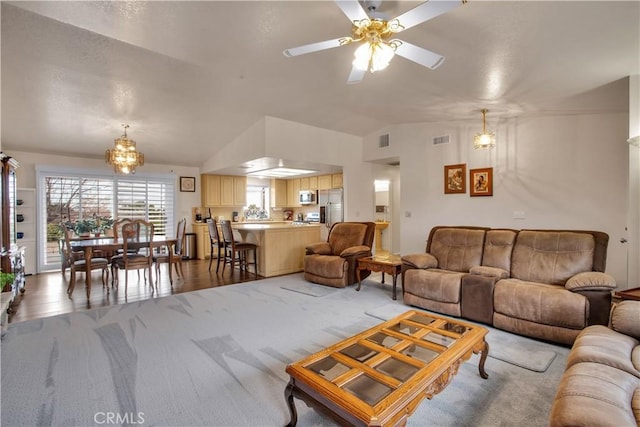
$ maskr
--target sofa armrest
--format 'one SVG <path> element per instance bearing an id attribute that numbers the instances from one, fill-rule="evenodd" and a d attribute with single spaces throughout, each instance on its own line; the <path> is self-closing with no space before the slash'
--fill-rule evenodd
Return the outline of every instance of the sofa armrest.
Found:
<path id="1" fill-rule="evenodd" d="M 421 253 L 419 254 L 411 254 L 402 256 L 401 259 L 404 265 L 408 267 L 422 269 L 435 268 L 438 266 L 438 262 L 436 258 L 432 255 L 428 253 Z"/>
<path id="2" fill-rule="evenodd" d="M 590 272 L 585 272 L 579 273 L 571 277 L 565 284 L 565 288 L 573 292 L 580 291 L 610 291 L 616 288 L 616 284 L 615 280 L 612 276 L 605 273 L 592 271 Z"/>
<path id="3" fill-rule="evenodd" d="M 315 254 L 326 255 L 331 255 L 332 253 L 331 247 L 328 242 L 316 242 L 318 243 L 313 243 L 306 246 L 306 254 L 309 255 Z"/>
<path id="4" fill-rule="evenodd" d="M 498 279 L 503 279 L 509 277 L 509 273 L 505 270 L 501 268 L 484 266 L 475 266 L 470 268 L 470 274 L 480 276 L 492 277 Z"/>
<path id="5" fill-rule="evenodd" d="M 344 258 L 358 255 L 369 256 L 371 255 L 371 248 L 365 245 L 358 245 L 360 246 L 355 246 L 347 248 L 340 253 L 340 256 Z"/>
<path id="6" fill-rule="evenodd" d="M 612 310 L 611 319 L 611 328 L 616 331 L 634 338 L 640 340 L 640 301 L 625 300 L 615 305 Z"/>

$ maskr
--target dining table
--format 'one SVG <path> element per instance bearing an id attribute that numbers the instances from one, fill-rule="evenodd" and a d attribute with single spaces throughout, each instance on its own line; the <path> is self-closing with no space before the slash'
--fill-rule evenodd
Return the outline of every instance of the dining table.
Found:
<path id="1" fill-rule="evenodd" d="M 99 251 L 103 253 L 114 253 L 124 248 L 124 239 L 111 237 L 101 237 L 99 238 L 81 239 L 69 241 L 73 250 L 83 251 L 84 257 L 86 264 L 86 278 L 87 298 L 90 298 L 91 282 L 91 261 L 94 251 Z M 169 256 L 169 264 L 170 266 L 174 255 L 174 247 L 177 242 L 177 238 L 164 236 L 154 236 L 150 243 L 152 250 L 165 248 L 168 252 Z M 149 241 L 141 239 L 128 239 L 127 244 L 128 248 L 145 247 L 149 245 Z M 73 294 L 74 285 L 67 290 L 69 295 Z M 172 277 L 171 268 L 168 268 L 170 281 L 172 281 Z M 152 284 L 151 270 L 149 279 Z M 112 284 L 114 279 L 112 276 Z"/>

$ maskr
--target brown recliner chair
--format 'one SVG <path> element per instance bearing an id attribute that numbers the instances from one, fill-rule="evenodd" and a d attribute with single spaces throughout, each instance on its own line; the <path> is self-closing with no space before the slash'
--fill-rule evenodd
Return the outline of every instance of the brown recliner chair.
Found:
<path id="1" fill-rule="evenodd" d="M 329 233 L 327 242 L 320 242 L 312 244 L 306 247 L 306 255 L 304 259 L 304 276 L 306 280 L 315 283 L 336 287 L 343 287 L 353 284 L 357 281 L 356 276 L 357 259 L 370 256 L 375 230 L 375 222 L 341 222 L 333 225 Z M 360 274 L 362 279 L 368 276 L 371 272 L 363 269 Z"/>

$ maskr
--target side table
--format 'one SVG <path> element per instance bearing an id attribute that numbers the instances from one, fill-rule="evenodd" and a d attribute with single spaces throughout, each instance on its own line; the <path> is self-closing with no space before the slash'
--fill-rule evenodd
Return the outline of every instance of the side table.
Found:
<path id="1" fill-rule="evenodd" d="M 614 292 L 614 296 L 621 299 L 622 300 L 633 300 L 640 301 L 640 287 L 636 288 L 634 288 L 621 291 Z"/>
<path id="2" fill-rule="evenodd" d="M 384 256 L 373 256 L 358 259 L 358 264 L 356 270 L 356 276 L 358 281 L 358 285 L 355 291 L 359 291 L 361 286 L 361 279 L 360 270 L 369 270 L 373 272 L 382 272 L 382 283 L 385 284 L 385 273 L 392 275 L 393 283 L 393 300 L 396 300 L 397 277 L 401 272 L 402 262 L 400 257 L 392 255 Z"/>

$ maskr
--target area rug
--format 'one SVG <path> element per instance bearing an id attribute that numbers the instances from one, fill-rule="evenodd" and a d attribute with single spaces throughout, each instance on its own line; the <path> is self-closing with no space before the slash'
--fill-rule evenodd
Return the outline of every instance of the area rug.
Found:
<path id="1" fill-rule="evenodd" d="M 286 285 L 281 286 L 281 288 L 290 291 L 296 292 L 307 295 L 315 297 L 323 297 L 331 294 L 335 292 L 336 288 L 305 282 Z"/>
<path id="2" fill-rule="evenodd" d="M 489 345 L 489 357 L 496 359 L 536 372 L 542 372 L 546 371 L 557 355 L 554 350 L 556 346 L 535 340 L 522 337 L 481 324 L 480 325 L 490 330 L 485 339 Z M 388 320 L 406 311 L 407 307 L 403 304 L 394 302 L 385 304 L 366 311 L 365 314 L 381 320 Z M 468 321 L 463 319 L 465 322 L 474 323 Z"/>
<path id="3" fill-rule="evenodd" d="M 283 426 L 290 420 L 283 393 L 289 379 L 285 371 L 287 365 L 379 323 L 381 319 L 363 314 L 391 302 L 389 287 L 370 281 L 357 293 L 353 287 L 338 289 L 321 298 L 282 289 L 281 285 L 302 279 L 295 276 L 261 280 L 35 320 L 10 324 L 2 340 L 1 369 L 1 426 L 60 425 L 101 425 L 110 420 L 125 425 L 216 426 Z M 546 426 L 552 401 L 566 363 L 568 350 L 559 348 L 557 356 L 545 373 L 535 373 L 495 359 L 488 359 L 485 366 L 490 378 L 482 380 L 478 371 L 478 355 L 463 364 L 450 385 L 433 399 L 422 402 L 407 422 L 407 426 L 482 426 L 511 425 Z M 333 422 L 296 399 L 299 426 L 334 426 Z M 507 344 L 516 346 L 525 340 L 516 336 Z M 502 346 L 499 335 L 493 347 Z M 412 309 L 397 302 L 404 310 Z"/>

